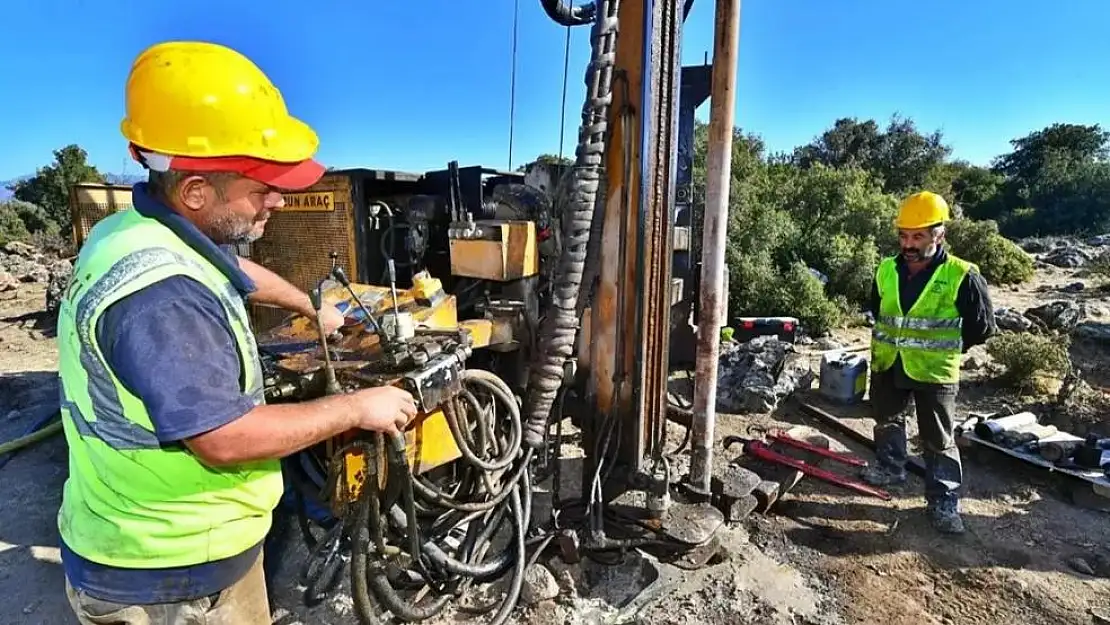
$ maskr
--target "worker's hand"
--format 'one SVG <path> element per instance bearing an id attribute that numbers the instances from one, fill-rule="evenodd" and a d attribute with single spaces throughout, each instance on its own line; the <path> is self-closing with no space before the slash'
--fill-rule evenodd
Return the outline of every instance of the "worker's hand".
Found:
<path id="1" fill-rule="evenodd" d="M 417 413 L 415 401 L 410 393 L 393 385 L 360 390 L 351 394 L 352 401 L 356 402 L 356 412 L 357 416 L 356 427 L 370 431 L 381 432 L 392 435 L 402 430 Z"/>
<path id="2" fill-rule="evenodd" d="M 345 324 L 345 317 L 335 306 L 327 303 L 323 303 L 320 312 L 320 319 L 325 335 L 330 336 Z"/>

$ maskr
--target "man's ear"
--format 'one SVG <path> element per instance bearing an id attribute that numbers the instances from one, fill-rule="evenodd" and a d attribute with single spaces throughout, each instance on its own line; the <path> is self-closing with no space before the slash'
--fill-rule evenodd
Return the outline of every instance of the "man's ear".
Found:
<path id="1" fill-rule="evenodd" d="M 177 198 L 181 205 L 186 208 L 193 211 L 201 211 L 207 204 L 207 191 L 208 183 L 203 176 L 195 175 L 183 179 L 179 184 L 177 190 Z"/>

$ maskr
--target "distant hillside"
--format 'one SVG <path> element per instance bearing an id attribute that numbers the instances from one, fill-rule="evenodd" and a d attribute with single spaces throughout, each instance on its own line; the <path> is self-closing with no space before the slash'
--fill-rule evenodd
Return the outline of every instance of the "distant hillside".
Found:
<path id="1" fill-rule="evenodd" d="M 13 186 L 22 181 L 32 177 L 30 174 L 8 180 L 0 181 L 0 201 L 3 201 L 11 199 L 13 195 L 9 187 Z"/>
<path id="2" fill-rule="evenodd" d="M 109 184 L 129 186 L 146 179 L 145 174 L 117 174 L 109 173 L 104 175 Z M 34 174 L 30 174 L 7 180 L 0 181 L 0 201 L 5 201 L 12 198 L 13 194 L 10 188 L 11 187 L 24 180 L 31 178 Z"/>
<path id="3" fill-rule="evenodd" d="M 146 174 L 114 174 L 110 173 L 104 175 L 109 184 L 121 185 L 125 185 L 129 186 L 139 182 L 145 181 L 147 178 Z"/>

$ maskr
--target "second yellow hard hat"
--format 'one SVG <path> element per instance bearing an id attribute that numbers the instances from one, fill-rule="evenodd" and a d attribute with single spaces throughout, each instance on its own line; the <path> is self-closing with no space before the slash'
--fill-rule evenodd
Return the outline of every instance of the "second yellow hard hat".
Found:
<path id="1" fill-rule="evenodd" d="M 920 229 L 943 223 L 950 219 L 950 209 L 948 203 L 941 195 L 927 191 L 923 191 L 911 195 L 901 202 L 896 224 L 899 229 Z"/>

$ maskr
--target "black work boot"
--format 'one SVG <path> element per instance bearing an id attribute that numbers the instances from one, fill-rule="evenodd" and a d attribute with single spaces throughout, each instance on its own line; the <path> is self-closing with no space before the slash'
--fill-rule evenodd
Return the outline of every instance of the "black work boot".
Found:
<path id="1" fill-rule="evenodd" d="M 965 531 L 965 526 L 958 510 L 958 501 L 950 499 L 943 499 L 936 502 L 928 502 L 927 507 L 927 511 L 933 526 L 937 531 L 947 534 L 963 534 Z"/>
<path id="2" fill-rule="evenodd" d="M 876 461 L 863 469 L 860 474 L 862 479 L 873 486 L 886 486 L 904 483 L 906 479 L 905 465 L 907 460 L 906 437 L 904 427 L 899 423 L 878 424 L 874 429 L 874 436 L 876 451 Z"/>
<path id="3" fill-rule="evenodd" d="M 861 470 L 860 474 L 862 479 L 869 484 L 873 486 L 886 486 L 900 484 L 905 482 L 907 477 L 906 470 L 901 467 L 893 467 L 881 462 L 868 465 Z"/>

